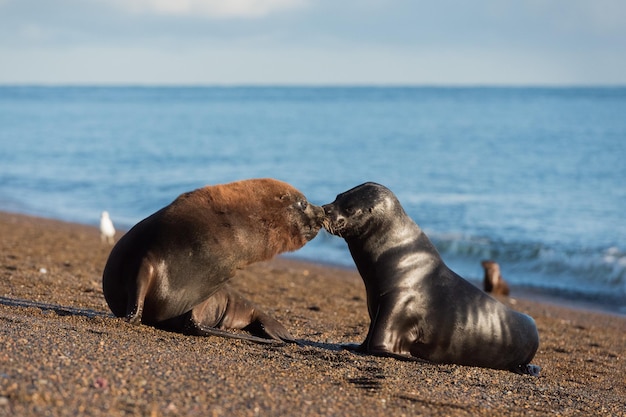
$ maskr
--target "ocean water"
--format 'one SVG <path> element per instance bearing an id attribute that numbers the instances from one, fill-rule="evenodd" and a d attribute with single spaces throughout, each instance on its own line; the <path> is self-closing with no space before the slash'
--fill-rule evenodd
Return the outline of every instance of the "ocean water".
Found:
<path id="1" fill-rule="evenodd" d="M 351 88 L 239 87 L 0 87 L 0 209 L 96 225 L 101 211 L 108 209 L 118 229 L 125 229 L 173 200 L 178 194 L 201 186 L 255 177 L 274 177 L 295 185 L 316 205 L 331 202 L 337 194 L 368 180 L 384 184 L 395 192 L 408 213 L 429 235 L 450 267 L 475 283 L 482 278 L 481 259 L 496 259 L 506 280 L 517 290 L 592 302 L 625 315 L 626 309 L 626 88 L 445 88 L 357 87 Z M 324 233 L 291 256 L 352 267 L 353 263 L 343 240 Z"/>

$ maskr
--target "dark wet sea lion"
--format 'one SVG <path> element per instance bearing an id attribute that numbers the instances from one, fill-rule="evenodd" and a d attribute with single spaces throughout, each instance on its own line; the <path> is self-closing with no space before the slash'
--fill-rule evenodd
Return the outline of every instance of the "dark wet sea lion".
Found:
<path id="1" fill-rule="evenodd" d="M 539 345 L 538 332 L 533 319 L 527 315 L 514 311 L 485 293 L 455 273 L 446 266 L 433 244 L 414 221 L 407 215 L 394 194 L 384 186 L 373 183 L 366 183 L 338 195 L 334 202 L 323 206 L 327 216 L 325 226 L 329 232 L 345 239 L 366 288 L 368 309 L 371 321 L 366 339 L 357 349 L 364 352 L 381 355 L 421 358 L 436 363 L 448 363 L 508 370 L 518 373 L 538 375 L 540 367 L 529 364 Z"/>
<path id="2" fill-rule="evenodd" d="M 226 285 L 238 270 L 252 263 L 269 259 L 280 253 L 299 249 L 316 236 L 324 216 L 322 208 L 308 203 L 304 195 L 287 183 L 272 179 L 251 179 L 231 183 L 206 187 L 182 194 L 170 204 L 140 222 L 125 234 L 112 249 L 103 273 L 103 290 L 107 303 L 116 316 L 125 317 L 132 323 L 142 323 L 170 330 L 201 335 L 219 335 L 261 341 L 265 339 L 248 335 L 234 335 L 220 330 L 228 328 L 246 329 L 260 337 L 293 342 L 293 338 L 283 326 Z"/>
<path id="3" fill-rule="evenodd" d="M 484 269 L 484 274 L 483 287 L 485 292 L 497 295 L 508 296 L 510 293 L 509 287 L 505 280 L 502 278 L 499 265 L 495 261 L 489 260 L 485 260 L 480 263 Z"/>

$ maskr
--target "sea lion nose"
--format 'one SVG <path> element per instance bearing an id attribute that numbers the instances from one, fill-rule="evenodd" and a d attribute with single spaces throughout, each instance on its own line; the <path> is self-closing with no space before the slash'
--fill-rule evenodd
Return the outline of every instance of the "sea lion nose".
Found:
<path id="1" fill-rule="evenodd" d="M 326 215 L 325 211 L 322 206 L 310 205 L 313 207 L 314 213 L 316 220 L 321 222 L 322 220 L 323 222 L 326 217 Z"/>
<path id="2" fill-rule="evenodd" d="M 323 205 L 322 207 L 326 216 L 330 216 L 328 215 L 332 214 L 333 209 L 331 204 L 325 204 L 327 205 Z"/>

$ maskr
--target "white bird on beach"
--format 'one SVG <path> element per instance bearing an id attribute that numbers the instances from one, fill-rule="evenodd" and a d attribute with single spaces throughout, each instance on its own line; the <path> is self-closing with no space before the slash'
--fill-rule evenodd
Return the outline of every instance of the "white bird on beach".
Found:
<path id="1" fill-rule="evenodd" d="M 102 242 L 112 244 L 114 243 L 115 229 L 107 211 L 103 211 L 101 215 L 100 223 L 101 239 Z"/>

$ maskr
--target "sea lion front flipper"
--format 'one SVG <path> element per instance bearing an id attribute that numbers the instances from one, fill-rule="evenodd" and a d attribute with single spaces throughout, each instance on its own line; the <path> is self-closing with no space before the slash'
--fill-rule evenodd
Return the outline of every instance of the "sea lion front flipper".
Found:
<path id="1" fill-rule="evenodd" d="M 363 344 L 342 344 L 340 345 L 342 349 L 347 350 L 354 352 L 361 353 L 367 353 L 367 349 L 365 345 Z"/>
<path id="2" fill-rule="evenodd" d="M 136 279 L 135 284 L 134 291 L 129 294 L 126 319 L 130 324 L 140 324 L 142 320 L 142 316 L 145 298 L 149 287 L 154 278 L 155 270 L 154 268 L 148 259 L 144 259 L 141 264 Z"/>
<path id="3" fill-rule="evenodd" d="M 413 343 L 412 339 L 407 337 L 407 334 L 414 334 L 417 320 L 411 313 L 405 310 L 404 306 L 409 305 L 408 299 L 413 297 L 395 293 L 393 291 L 379 297 L 376 313 L 372 318 L 366 339 L 364 343 L 367 352 L 379 356 L 387 356 L 402 357 L 410 355 Z"/>

